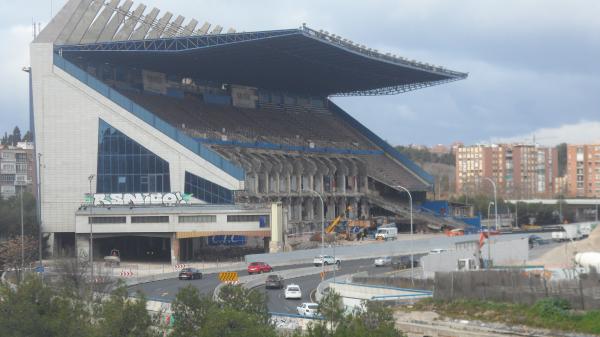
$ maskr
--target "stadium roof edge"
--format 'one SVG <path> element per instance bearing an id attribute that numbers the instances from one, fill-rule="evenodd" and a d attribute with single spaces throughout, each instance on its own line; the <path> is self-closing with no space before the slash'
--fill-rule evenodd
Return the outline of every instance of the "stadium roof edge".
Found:
<path id="1" fill-rule="evenodd" d="M 396 94 L 467 78 L 468 74 L 381 53 L 355 45 L 303 26 L 295 29 L 174 37 L 154 39 L 114 41 L 71 45 L 55 45 L 55 50 L 60 54 L 69 57 L 87 58 L 105 62 L 123 63 L 134 56 L 140 67 L 162 72 L 179 73 L 194 77 L 194 73 L 211 76 L 210 80 L 302 93 L 306 90 L 311 90 L 307 94 L 330 96 L 373 95 Z M 221 73 L 209 74 L 216 69 L 221 69 Z M 303 83 L 314 83 L 308 89 Z M 244 78 L 242 73 L 253 74 Z M 281 74 L 288 74 L 288 78 L 283 78 Z M 204 69 L 209 63 L 211 69 Z M 298 79 L 295 83 L 290 78 Z"/>

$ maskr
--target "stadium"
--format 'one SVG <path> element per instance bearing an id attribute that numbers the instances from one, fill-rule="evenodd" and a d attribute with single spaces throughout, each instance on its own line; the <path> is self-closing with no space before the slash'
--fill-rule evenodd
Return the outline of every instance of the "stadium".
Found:
<path id="1" fill-rule="evenodd" d="M 466 74 L 380 52 L 324 31 L 306 27 L 270 31 L 240 32 L 184 18 L 133 4 L 131 0 L 69 0 L 31 44 L 32 127 L 40 166 L 40 208 L 43 232 L 49 234 L 53 255 L 89 254 L 89 236 L 93 230 L 93 256 L 107 255 L 114 248 L 128 259 L 161 259 L 173 261 L 199 259 L 217 246 L 250 246 L 273 251 L 282 250 L 286 235 L 320 229 L 322 212 L 329 222 L 337 217 L 368 220 L 380 215 L 408 216 L 408 197 L 403 188 L 410 190 L 414 203 L 422 203 L 433 186 L 433 178 L 329 99 L 338 96 L 397 94 L 467 78 Z M 430 223 L 447 221 L 421 212 L 415 219 Z"/>

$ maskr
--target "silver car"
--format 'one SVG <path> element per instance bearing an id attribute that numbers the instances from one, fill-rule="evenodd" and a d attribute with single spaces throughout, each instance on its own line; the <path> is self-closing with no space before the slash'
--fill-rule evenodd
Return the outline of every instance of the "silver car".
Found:
<path id="1" fill-rule="evenodd" d="M 384 257 L 380 257 L 374 260 L 374 264 L 376 267 L 383 266 L 388 266 L 392 264 L 392 257 L 390 256 L 382 256 Z"/>

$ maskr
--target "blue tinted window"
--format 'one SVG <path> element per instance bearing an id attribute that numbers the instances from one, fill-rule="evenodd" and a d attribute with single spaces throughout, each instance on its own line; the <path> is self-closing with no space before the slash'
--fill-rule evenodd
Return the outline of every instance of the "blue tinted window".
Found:
<path id="1" fill-rule="evenodd" d="M 185 173 L 185 193 L 191 194 L 196 198 L 212 204 L 229 204 L 233 203 L 233 192 L 230 190 L 188 172 Z"/>
<path id="2" fill-rule="evenodd" d="M 97 178 L 97 193 L 170 192 L 170 186 L 169 163 L 156 155 L 104 121 L 100 119 L 99 134 Z"/>

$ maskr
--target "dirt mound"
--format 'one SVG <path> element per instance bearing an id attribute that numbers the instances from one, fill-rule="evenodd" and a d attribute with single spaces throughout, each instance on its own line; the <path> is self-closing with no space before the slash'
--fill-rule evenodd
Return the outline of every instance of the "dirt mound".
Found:
<path id="1" fill-rule="evenodd" d="M 600 252 L 600 225 L 593 230 L 588 238 L 578 241 L 573 241 L 575 242 L 568 241 L 548 251 L 538 258 L 534 260 L 529 261 L 529 264 L 542 265 L 551 268 L 569 268 L 574 267 L 574 255 L 581 252 L 588 252 L 593 251 Z"/>

